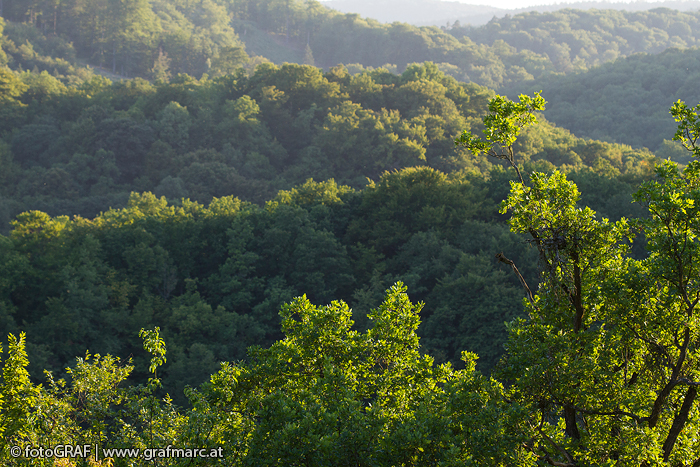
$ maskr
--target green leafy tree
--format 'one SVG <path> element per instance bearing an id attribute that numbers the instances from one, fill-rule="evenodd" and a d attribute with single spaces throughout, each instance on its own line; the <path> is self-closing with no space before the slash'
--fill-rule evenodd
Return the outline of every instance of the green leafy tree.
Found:
<path id="1" fill-rule="evenodd" d="M 3 124 L 3 128 L 6 128 L 5 124 L 20 117 L 21 115 L 21 109 L 27 104 L 23 104 L 18 98 L 30 87 L 18 78 L 16 74 L 6 67 L 0 68 L 0 101 L 2 109 L 0 112 L 0 120 Z"/>
<path id="2" fill-rule="evenodd" d="M 1 456 L 8 458 L 9 448 L 28 436 L 30 432 L 30 414 L 38 397 L 38 391 L 29 378 L 29 374 L 25 368 L 29 363 L 25 349 L 25 334 L 21 333 L 18 338 L 11 334 L 9 336 L 9 344 L 8 355 L 3 362 L 2 379 L 0 386 L 0 448 Z"/>
<path id="3" fill-rule="evenodd" d="M 434 366 L 432 358 L 419 352 L 418 326 L 420 305 L 412 305 L 400 282 L 386 292 L 384 302 L 369 314 L 373 325 L 365 334 L 352 330 L 351 311 L 345 303 L 336 301 L 324 307 L 313 306 L 305 297 L 299 297 L 283 307 L 280 313 L 285 337 L 268 349 L 251 348 L 248 363 L 224 366 L 201 391 L 210 407 L 227 422 L 220 436 L 232 440 L 233 458 L 241 456 L 243 465 L 273 465 L 282 462 L 291 465 L 402 465 L 424 465 L 432 463 L 490 465 L 521 465 L 531 456 L 517 445 L 517 437 L 498 436 L 516 414 L 503 403 L 501 385 L 474 372 L 475 355 L 465 353 L 466 369 L 455 372 L 447 365 Z"/>
<path id="4" fill-rule="evenodd" d="M 532 97 L 521 95 L 518 104 L 500 96 L 496 97 L 489 102 L 488 114 L 483 120 L 485 127 L 484 134 L 487 141 L 483 141 L 466 129 L 454 143 L 465 146 L 471 150 L 475 156 L 483 152 L 493 157 L 504 160 L 515 169 L 521 184 L 525 184 L 517 164 L 515 163 L 513 146 L 522 129 L 537 122 L 534 112 L 544 110 L 546 102 L 538 92 Z"/>
<path id="5" fill-rule="evenodd" d="M 530 409 L 520 428 L 531 438 L 526 447 L 544 463 L 569 466 L 586 465 L 688 465 L 698 462 L 696 386 L 698 378 L 695 359 L 695 310 L 700 299 L 695 262 L 697 243 L 696 217 L 699 164 L 694 159 L 682 173 L 670 161 L 656 168 L 657 179 L 643 184 L 634 197 L 650 211 L 649 219 L 611 221 L 596 219 L 593 210 L 576 206 L 580 196 L 575 184 L 556 171 L 549 175 L 536 172 L 511 184 L 511 192 L 500 211 L 513 213 L 509 222 L 513 231 L 527 234 L 539 253 L 541 272 L 539 288 L 535 294 L 523 280 L 528 296 L 526 307 L 529 317 L 509 323 L 510 338 L 499 375 L 513 382 L 509 398 Z M 492 150 L 492 144 L 513 144 L 518 127 L 499 124 L 509 117 L 511 107 L 500 98 L 485 121 L 489 143 L 467 134 L 458 140 L 475 152 Z M 676 136 L 697 154 L 695 142 L 700 130 L 697 111 L 678 102 L 671 111 L 680 123 Z M 633 227 L 642 231 L 648 240 L 649 257 L 640 261 L 629 257 L 629 242 L 634 234 Z M 515 264 L 500 253 L 499 258 L 519 274 Z"/>

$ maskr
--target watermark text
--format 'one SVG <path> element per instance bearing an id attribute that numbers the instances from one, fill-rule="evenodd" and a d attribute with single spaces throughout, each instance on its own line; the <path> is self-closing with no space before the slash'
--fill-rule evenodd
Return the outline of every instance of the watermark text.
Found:
<path id="1" fill-rule="evenodd" d="M 28 445 L 24 447 L 15 445 L 10 447 L 10 455 L 15 458 L 39 459 L 58 458 L 93 458 L 97 461 L 101 458 L 141 458 L 148 461 L 155 459 L 176 458 L 224 458 L 223 448 L 181 448 L 170 445 L 163 448 L 100 448 L 96 445 L 86 444 L 82 445 L 60 444 L 50 447 Z"/>

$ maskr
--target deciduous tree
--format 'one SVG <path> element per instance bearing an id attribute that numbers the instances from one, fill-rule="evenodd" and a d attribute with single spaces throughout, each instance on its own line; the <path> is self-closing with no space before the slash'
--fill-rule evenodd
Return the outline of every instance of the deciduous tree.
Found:
<path id="1" fill-rule="evenodd" d="M 542 462 L 562 466 L 607 465 L 698 465 L 700 458 L 697 394 L 700 377 L 697 355 L 700 293 L 700 270 L 696 264 L 700 248 L 698 216 L 700 197 L 700 161 L 694 159 L 682 172 L 670 160 L 656 168 L 657 179 L 642 184 L 634 198 L 649 210 L 649 218 L 611 222 L 607 219 L 596 219 L 594 210 L 577 206 L 580 195 L 574 183 L 558 172 L 521 174 L 511 148 L 522 122 L 534 122 L 532 99 L 521 95 L 520 106 L 499 97 L 492 101 L 489 115 L 484 119 L 487 142 L 466 131 L 458 141 L 476 152 L 487 151 L 505 158 L 518 172 L 518 181 L 511 182 L 511 193 L 501 206 L 501 213 L 511 212 L 510 224 L 513 231 L 526 234 L 539 255 L 540 283 L 536 292 L 523 282 L 528 292 L 527 317 L 510 323 L 506 356 L 500 368 L 500 376 L 512 383 L 508 393 L 512 401 L 530 409 L 520 425 L 531 439 L 525 444 Z M 691 109 L 680 101 L 671 110 L 680 127 L 676 135 L 697 158 L 700 152 L 696 144 L 700 132 L 699 107 Z M 649 256 L 641 260 L 631 259 L 629 243 L 637 230 L 647 237 Z M 501 253 L 499 260 L 511 265 L 517 275 L 516 266 Z"/>

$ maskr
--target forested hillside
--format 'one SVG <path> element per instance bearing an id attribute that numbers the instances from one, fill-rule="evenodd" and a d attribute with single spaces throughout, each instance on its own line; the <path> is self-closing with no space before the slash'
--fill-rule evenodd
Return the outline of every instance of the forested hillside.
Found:
<path id="1" fill-rule="evenodd" d="M 518 53 L 530 51 L 539 56 L 547 56 L 558 72 L 566 72 L 585 69 L 619 58 L 643 52 L 658 53 L 670 47 L 684 48 L 698 45 L 700 26 L 700 12 L 684 12 L 663 8 L 648 11 L 582 10 L 564 9 L 547 13 L 530 12 L 493 20 L 481 27 L 463 28 L 451 28 L 450 33 L 458 38 L 467 37 L 477 44 L 492 45 L 501 39 Z"/>
<path id="2" fill-rule="evenodd" d="M 400 73 L 411 63 L 431 61 L 453 77 L 493 88 L 559 73 L 570 73 L 640 52 L 658 53 L 670 47 L 692 47 L 698 44 L 700 14 L 661 8 L 649 11 L 581 10 L 567 9 L 544 13 L 530 12 L 493 20 L 480 27 L 418 27 L 402 23 L 387 24 L 328 9 L 318 2 L 254 0 L 192 2 L 187 0 L 138 1 L 124 9 L 97 2 L 30 3 L 24 0 L 4 0 L 3 16 L 6 20 L 31 24 L 50 38 L 47 47 L 36 43 L 44 41 L 37 34 L 11 29 L 2 49 L 11 56 L 10 67 L 15 68 L 33 55 L 28 47 L 68 60 L 72 57 L 121 75 L 165 79 L 183 72 L 198 78 L 205 73 L 210 77 L 228 73 L 247 61 L 246 48 L 249 55 L 261 55 L 278 61 L 312 62 L 327 69 L 341 63 L 377 68 L 386 65 L 395 65 Z M 38 63 L 38 70 L 62 73 L 60 66 Z"/>
<path id="3" fill-rule="evenodd" d="M 351 77 L 342 67 L 324 74 L 317 68 L 295 65 L 267 65 L 260 66 L 251 78 L 242 72 L 222 78 L 197 80 L 184 76 L 156 86 L 140 79 L 111 83 L 97 76 L 77 87 L 67 87 L 49 74 L 3 72 L 4 89 L 2 163 L 5 226 L 20 211 L 38 209 L 53 214 L 93 216 L 110 207 L 124 206 L 130 191 L 150 191 L 175 201 L 185 197 L 205 204 L 214 197 L 233 195 L 259 204 L 272 198 L 279 189 L 288 189 L 310 178 L 321 180 L 333 179 L 358 189 L 387 170 L 424 165 L 448 172 L 467 170 L 487 173 L 491 164 L 486 158 L 476 159 L 463 150 L 454 151 L 452 141 L 462 128 L 478 128 L 490 91 L 471 84 L 461 84 L 439 72 L 434 65 L 412 66 L 400 76 L 380 70 Z M 635 175 L 640 162 L 651 155 L 628 148 L 579 140 L 566 132 L 546 126 L 538 130 L 545 133 L 524 141 L 526 159 L 544 159 L 574 169 L 587 165 L 602 173 Z"/>
<path id="4" fill-rule="evenodd" d="M 649 11 L 581 10 L 566 9 L 545 13 L 530 12 L 493 20 L 480 27 L 461 27 L 454 25 L 450 28 L 418 27 L 400 23 L 387 25 L 351 14 L 341 14 L 316 8 L 312 2 L 305 9 L 301 3 L 290 2 L 290 8 L 277 16 L 261 11 L 262 2 L 237 2 L 236 19 L 252 21 L 258 28 L 282 35 L 287 43 L 296 43 L 301 51 L 308 42 L 317 65 L 328 67 L 341 63 L 377 67 L 393 63 L 401 71 L 412 62 L 433 61 L 443 70 L 462 81 L 469 81 L 494 88 L 528 79 L 537 79 L 552 73 L 567 73 L 584 70 L 596 65 L 641 52 L 658 53 L 670 47 L 694 47 L 700 39 L 700 13 L 684 12 L 661 8 Z"/>
<path id="5" fill-rule="evenodd" d="M 48 52 L 58 51 L 64 59 L 66 54 L 76 56 L 95 66 L 104 67 L 123 76 L 166 78 L 172 74 L 183 73 L 199 76 L 203 73 L 220 74 L 231 72 L 247 58 L 242 44 L 231 27 L 227 10 L 224 6 L 212 1 L 188 2 L 138 0 L 126 3 L 79 0 L 67 2 L 31 2 L 24 0 L 3 0 L 2 17 L 8 21 L 29 23 L 50 38 Z M 31 34 L 25 29 L 4 40 L 3 47 L 25 56 L 32 53 L 21 48 L 35 46 L 36 33 Z"/>
<path id="6" fill-rule="evenodd" d="M 26 450 L 15 456 L 12 446 L 82 443 L 105 447 L 204 447 L 227 452 L 218 465 L 636 465 L 696 465 L 699 461 L 697 392 L 697 264 L 700 109 L 672 103 L 679 98 L 698 101 L 695 91 L 699 13 L 581 11 L 524 14 L 493 21 L 482 28 L 420 28 L 398 23 L 388 25 L 328 10 L 316 1 L 170 0 L 30 2 L 2 0 L 0 57 L 0 335 L 8 337 L 0 382 L 0 457 L 17 465 L 35 465 Z M 514 103 L 495 94 L 498 89 L 531 91 Z M 127 465 L 106 455 L 90 465 Z M 293 55 L 308 64 L 271 64 Z M 213 465 L 200 458 L 191 465 Z"/>
<path id="7" fill-rule="evenodd" d="M 553 76 L 532 82 L 515 85 L 506 90 L 509 95 L 516 96 L 521 92 L 543 91 L 552 105 L 545 113 L 546 117 L 579 136 L 649 148 L 664 158 L 671 156 L 676 160 L 687 163 L 688 153 L 679 148 L 674 150 L 669 137 L 674 128 L 674 122 L 668 116 L 668 103 L 680 100 L 688 102 L 700 102 L 700 90 L 697 85 L 700 75 L 700 51 L 696 48 L 682 50 L 673 48 L 658 54 L 640 54 L 610 62 L 582 73 L 563 76 Z M 676 158 L 685 155 L 683 161 Z"/>
<path id="8" fill-rule="evenodd" d="M 496 362 L 506 335 L 501 325 L 520 311 L 518 283 L 491 300 L 477 277 L 488 283 L 503 273 L 492 262 L 497 237 L 526 253 L 499 222 L 496 206 L 505 193 L 507 175 L 496 161 L 453 148 L 453 140 L 463 128 L 479 129 L 490 91 L 443 75 L 434 65 L 411 66 L 400 77 L 382 70 L 353 76 L 338 67 L 325 74 L 307 65 L 261 65 L 250 78 L 243 72 L 213 80 L 181 78 L 154 86 L 140 79 L 113 83 L 97 77 L 76 88 L 67 88 L 48 74 L 37 75 L 48 87 L 25 79 L 36 75 L 5 72 L 6 106 L 3 158 L 5 223 L 24 210 L 4 247 L 10 279 L 4 291 L 4 332 L 26 329 L 36 377 L 45 368 L 60 371 L 82 347 L 105 353 L 138 353 L 130 343 L 144 323 L 160 323 L 183 305 L 210 310 L 216 335 L 185 333 L 162 323 L 164 335 L 182 339 L 181 351 L 172 355 L 173 371 L 166 367 L 167 381 L 201 381 L 219 361 L 244 358 L 246 345 L 271 343 L 280 336 L 276 314 L 281 304 L 302 293 L 322 303 L 340 297 L 353 305 L 358 323 L 387 287 L 400 278 L 411 287 L 412 296 L 424 301 L 424 343 L 440 361 L 458 362 L 461 349 L 479 350 L 485 371 Z M 653 155 L 629 147 L 584 140 L 544 123 L 527 131 L 517 147 L 524 164 L 544 170 L 560 167 L 585 186 L 586 200 L 609 217 L 629 216 L 632 186 L 651 174 Z M 497 313 L 484 326 L 465 331 L 471 316 Z M 96 329 L 113 329 L 107 342 Z M 129 192 L 151 191 L 164 199 Z M 91 307 L 103 311 L 88 320 Z M 472 309 L 476 315 L 453 312 L 458 309 Z M 457 292 L 476 279 L 468 293 Z M 71 327 L 76 319 L 87 320 L 85 325 Z M 241 343 L 233 348 L 224 344 L 233 339 Z M 305 180 L 335 180 L 322 185 Z M 128 203 L 125 211 L 107 209 Z M 116 316 L 133 316 L 126 323 Z M 62 313 L 78 313 L 67 320 Z M 42 255 L 33 253 L 41 243 Z"/>
<path id="9" fill-rule="evenodd" d="M 268 58 L 277 63 L 290 61 L 331 67 L 344 62 L 351 74 L 383 66 L 396 74 L 413 62 L 433 61 L 442 72 L 459 80 L 501 89 L 513 98 L 520 93 L 543 89 L 550 103 L 547 118 L 577 135 L 646 148 L 687 163 L 685 152 L 664 140 L 673 127 L 667 116 L 667 103 L 680 99 L 692 102 L 699 99 L 694 87 L 696 55 L 690 49 L 697 45 L 699 13 L 660 9 L 648 11 L 580 10 L 565 9 L 546 13 L 532 12 L 496 19 L 481 27 L 420 28 L 404 24 L 388 25 L 328 10 L 316 2 L 280 4 L 260 1 L 207 3 L 200 7 L 186 2 L 143 3 L 129 11 L 72 2 L 50 5 L 5 0 L 4 17 L 14 20 L 4 24 L 0 50 L 0 62 L 19 72 L 33 71 L 23 76 L 25 81 L 33 80 L 54 94 L 62 91 L 45 77 L 32 77 L 44 71 L 68 87 L 90 81 L 96 73 L 116 80 L 129 75 L 167 82 L 181 73 L 210 79 L 230 73 L 243 64 L 249 74 Z M 133 23 L 134 31 L 116 28 L 110 34 L 106 26 L 120 21 Z M 646 58 L 632 56 L 647 52 Z"/>
<path id="10" fill-rule="evenodd" d="M 316 63 L 325 66 L 332 66 L 338 63 L 359 63 L 365 66 L 379 67 L 385 64 L 396 64 L 400 70 L 411 62 L 434 61 L 442 70 L 463 81 L 470 81 L 496 89 L 504 85 L 530 79 L 537 79 L 552 73 L 567 73 L 578 71 L 622 57 L 642 52 L 657 53 L 669 47 L 692 47 L 698 43 L 700 14 L 663 9 L 641 12 L 602 10 L 579 11 L 567 9 L 549 13 L 532 12 L 494 20 L 483 26 L 469 28 L 453 27 L 446 31 L 433 27 L 420 28 L 404 24 L 383 24 L 351 15 L 330 15 L 307 35 L 301 28 L 298 33 L 304 44 L 308 38 Z M 272 23 L 266 29 L 273 30 Z M 275 29 L 282 31 L 281 24 Z"/>
<path id="11" fill-rule="evenodd" d="M 611 222 L 580 206 L 577 185 L 546 164 L 522 164 L 516 141 L 522 128 L 537 122 L 532 112 L 543 109 L 544 99 L 537 95 L 515 104 L 497 96 L 490 101 L 484 141 L 465 130 L 456 141 L 476 156 L 484 152 L 507 162 L 518 174 L 498 212 L 510 214 L 510 232 L 499 229 L 488 203 L 491 194 L 500 195 L 513 175 L 496 164 L 487 178 L 465 173 L 446 176 L 430 168 L 412 168 L 388 174 L 359 193 L 331 182 L 307 184 L 280 194 L 263 208 L 246 205 L 232 197 L 213 199 L 208 208 L 189 201 L 173 207 L 149 194 L 132 195 L 127 209 L 109 211 L 92 220 L 49 216 L 35 211 L 20 215 L 9 238 L 2 236 L 3 322 L 28 331 L 10 335 L 0 384 L 3 457 L 18 465 L 31 465 L 48 442 L 52 454 L 65 455 L 62 446 L 80 444 L 98 452 L 72 456 L 102 465 L 127 465 L 115 449 L 138 449 L 146 463 L 158 456 L 170 465 L 242 465 L 275 464 L 311 465 L 422 465 L 433 463 L 521 466 L 586 462 L 595 465 L 612 457 L 641 467 L 657 460 L 686 464 L 698 457 L 694 400 L 697 362 L 690 328 L 697 325 L 696 237 L 698 160 L 680 172 L 670 160 L 656 168 L 656 179 L 642 184 L 633 197 L 649 214 Z M 495 376 L 512 382 L 509 388 L 475 371 L 476 353 L 460 352 L 462 369 L 437 364 L 425 350 L 451 351 L 477 344 L 487 357 L 500 332 L 489 325 L 505 317 L 509 337 Z M 87 353 L 67 370 L 68 383 L 47 371 L 45 386 L 29 380 L 27 350 L 48 366 L 81 347 L 74 338 L 108 351 L 135 352 L 127 364 L 109 355 Z M 678 102 L 672 112 L 681 123 L 675 136 L 700 158 L 698 111 Z M 424 304 L 413 304 L 400 281 L 381 294 L 377 289 L 391 266 L 410 271 L 403 274 L 419 295 L 435 283 Z M 305 295 L 291 299 L 296 284 L 313 292 L 316 301 L 355 288 L 356 312 L 341 300 L 317 307 Z M 599 194 L 620 182 L 584 169 L 570 174 Z M 249 347 L 246 361 L 216 363 L 217 358 L 231 359 L 249 339 L 279 339 L 267 348 Z M 646 256 L 636 260 L 629 244 L 637 234 L 649 239 Z M 182 389 L 192 408 L 176 407 L 166 391 Z M 354 282 L 366 278 L 374 259 L 370 289 L 358 289 Z M 209 382 L 194 388 L 186 384 L 213 370 Z M 144 354 L 127 331 L 138 326 Z M 509 273 L 493 268 L 493 249 L 507 250 L 494 255 Z M 143 381 L 148 374 L 147 384 L 123 385 L 129 375 Z M 421 346 L 417 332 L 422 320 L 427 331 Z M 276 319 L 268 312 L 287 299 Z M 43 336 L 40 344 L 25 340 L 33 333 Z M 525 314 L 513 306 L 522 295 Z M 268 335 L 278 322 L 283 334 Z M 540 283 L 534 295 L 528 284 Z M 429 311 L 432 299 L 442 304 Z"/>

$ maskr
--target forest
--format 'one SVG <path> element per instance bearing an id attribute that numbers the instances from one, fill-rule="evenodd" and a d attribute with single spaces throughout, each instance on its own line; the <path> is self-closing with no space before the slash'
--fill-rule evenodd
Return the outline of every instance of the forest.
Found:
<path id="1" fill-rule="evenodd" d="M 508 16 L 479 27 L 420 28 L 400 23 L 386 24 L 330 10 L 315 1 L 165 0 L 36 2 L 5 0 L 0 5 L 0 345 L 0 458 L 4 465 L 223 465 L 700 466 L 698 388 L 698 238 L 700 113 L 695 42 L 699 13 L 660 9 L 649 11 L 569 10 Z M 99 455 L 31 458 L 31 448 L 65 445 L 92 445 Z M 165 454 L 168 447 L 225 452 L 224 457 L 178 459 Z M 139 460 L 106 454 L 101 449 L 142 449 Z"/>

